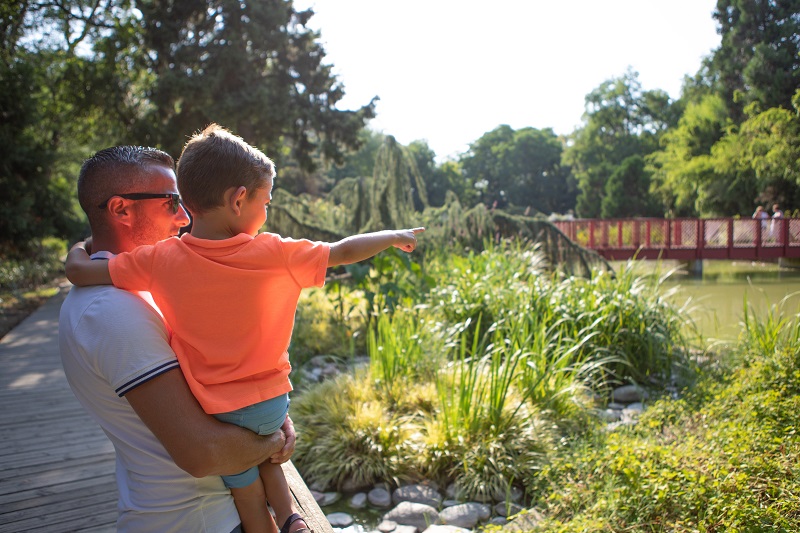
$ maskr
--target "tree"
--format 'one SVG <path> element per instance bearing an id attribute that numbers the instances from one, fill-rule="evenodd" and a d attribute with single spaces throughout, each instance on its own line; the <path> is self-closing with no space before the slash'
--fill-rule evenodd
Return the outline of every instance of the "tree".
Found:
<path id="1" fill-rule="evenodd" d="M 480 137 L 460 159 L 460 163 L 464 177 L 481 191 L 482 200 L 485 204 L 500 207 L 515 206 L 523 209 L 530 208 L 547 213 L 571 207 L 571 203 L 574 198 L 569 196 L 570 185 L 568 169 L 561 166 L 562 141 L 549 129 L 524 128 L 516 131 L 507 125 L 502 125 Z"/>
<path id="2" fill-rule="evenodd" d="M 717 78 L 716 88 L 723 98 L 735 123 L 745 120 L 744 107 L 751 103 L 758 102 L 761 110 L 776 107 L 791 109 L 791 99 L 800 82 L 800 6 L 796 0 L 718 0 L 713 16 L 719 24 L 719 32 L 722 36 L 720 48 L 714 53 L 711 63 L 711 74 Z"/>
<path id="3" fill-rule="evenodd" d="M 717 95 L 710 95 L 702 98 L 700 102 L 688 104 L 677 126 L 665 133 L 661 140 L 662 149 L 650 155 L 647 160 L 653 173 L 653 191 L 659 199 L 664 210 L 678 216 L 696 216 L 700 214 L 729 214 L 731 206 L 727 204 L 727 197 L 720 188 L 711 186 L 719 177 L 715 172 L 710 156 L 712 148 L 723 136 L 725 131 L 731 125 L 723 99 Z"/>
<path id="4" fill-rule="evenodd" d="M 601 211 L 601 217 L 606 218 L 639 217 L 660 216 L 662 213 L 657 203 L 650 194 L 650 174 L 646 169 L 644 160 L 639 154 L 625 159 L 611 175 L 605 187 L 605 195 L 602 202 Z"/>
<path id="5" fill-rule="evenodd" d="M 637 155 L 644 156 L 657 149 L 659 139 L 670 126 L 677 122 L 677 117 L 668 95 L 661 90 L 643 91 L 636 72 L 629 70 L 624 76 L 605 81 L 586 97 L 586 111 L 584 115 L 584 125 L 573 133 L 571 143 L 564 153 L 564 163 L 570 166 L 578 184 L 577 211 L 581 217 L 600 217 L 607 181 L 626 158 Z"/>
<path id="6" fill-rule="evenodd" d="M 145 116 L 145 128 L 139 129 L 139 135 L 177 154 L 187 134 L 213 121 L 226 126 L 279 161 L 285 157 L 284 148 L 288 146 L 294 159 L 305 169 L 313 169 L 315 151 L 324 159 L 341 163 L 344 149 L 359 145 L 358 135 L 366 121 L 374 117 L 374 99 L 356 111 L 340 111 L 335 105 L 344 97 L 344 89 L 332 73 L 332 67 L 324 63 L 325 52 L 319 41 L 319 34 L 305 27 L 314 11 L 295 11 L 290 0 L 261 0 L 257 2 L 243 2 L 239 0 L 195 0 L 187 3 L 167 0 L 143 0 L 137 4 L 142 14 L 142 48 L 140 56 L 152 78 L 146 93 L 151 106 Z"/>

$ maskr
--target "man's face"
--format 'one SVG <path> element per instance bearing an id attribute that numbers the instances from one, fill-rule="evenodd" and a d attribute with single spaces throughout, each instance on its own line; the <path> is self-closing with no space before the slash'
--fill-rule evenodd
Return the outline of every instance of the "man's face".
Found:
<path id="1" fill-rule="evenodd" d="M 180 228 L 189 224 L 189 218 L 187 213 L 181 205 L 176 212 L 173 212 L 171 199 L 149 199 L 132 203 L 132 208 L 134 215 L 132 229 L 132 237 L 136 246 L 152 244 L 156 242 L 179 234 Z M 176 178 L 174 171 L 167 167 L 159 165 L 150 165 L 148 169 L 147 190 L 140 192 L 153 193 L 178 193 Z"/>

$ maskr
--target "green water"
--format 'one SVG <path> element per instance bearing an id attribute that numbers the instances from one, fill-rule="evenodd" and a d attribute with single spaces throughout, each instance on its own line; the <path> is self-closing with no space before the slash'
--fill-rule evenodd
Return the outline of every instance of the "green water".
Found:
<path id="1" fill-rule="evenodd" d="M 800 269 L 780 268 L 777 264 L 742 261 L 714 261 L 706 260 L 703 264 L 702 276 L 688 274 L 677 262 L 666 261 L 659 264 L 653 261 L 638 261 L 634 266 L 635 272 L 646 275 L 655 273 L 660 270 L 662 274 L 671 269 L 677 269 L 665 284 L 665 289 L 676 289 L 670 300 L 681 306 L 689 300 L 688 313 L 706 340 L 735 341 L 740 331 L 745 300 L 761 317 L 784 299 L 782 310 L 786 316 L 800 313 Z M 618 269 L 624 268 L 624 262 L 613 262 L 613 266 Z"/>

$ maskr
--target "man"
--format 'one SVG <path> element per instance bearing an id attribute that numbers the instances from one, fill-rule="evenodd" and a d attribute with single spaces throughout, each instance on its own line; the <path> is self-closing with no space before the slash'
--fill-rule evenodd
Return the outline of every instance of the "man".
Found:
<path id="1" fill-rule="evenodd" d="M 236 473 L 268 460 L 279 463 L 289 459 L 295 443 L 294 429 L 288 418 L 282 432 L 266 437 L 206 415 L 191 393 L 169 344 L 169 330 L 146 292 L 136 295 L 106 285 L 72 289 L 62 306 L 59 326 L 60 350 L 67 379 L 76 396 L 112 441 L 116 452 L 119 515 L 117 525 L 119 531 L 188 532 L 228 533 L 239 530 L 239 519 L 232 500 L 219 475 Z M 124 146 L 100 151 L 84 163 L 78 181 L 78 198 L 91 226 L 93 259 L 99 259 L 174 236 L 190 221 L 179 200 L 173 159 L 164 152 L 147 148 Z"/>

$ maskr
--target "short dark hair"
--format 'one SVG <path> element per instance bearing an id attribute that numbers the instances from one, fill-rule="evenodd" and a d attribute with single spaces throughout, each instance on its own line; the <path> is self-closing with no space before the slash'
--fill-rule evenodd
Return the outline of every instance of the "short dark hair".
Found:
<path id="1" fill-rule="evenodd" d="M 157 165 L 174 169 L 174 160 L 169 154 L 155 148 L 138 146 L 114 146 L 99 151 L 83 162 L 78 179 L 78 197 L 81 207 L 86 213 L 92 226 L 99 223 L 102 211 L 96 207 L 115 194 L 138 192 L 147 176 L 147 167 Z"/>
<path id="2" fill-rule="evenodd" d="M 192 136 L 185 146 L 178 161 L 177 170 L 178 187 L 185 205 L 192 214 L 201 214 L 222 205 L 225 191 L 232 187 L 246 186 L 248 196 L 267 186 L 267 180 L 275 178 L 275 167 L 273 162 L 260 151 L 226 129 L 216 124 L 211 124 L 202 131 Z"/>

